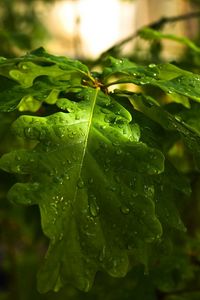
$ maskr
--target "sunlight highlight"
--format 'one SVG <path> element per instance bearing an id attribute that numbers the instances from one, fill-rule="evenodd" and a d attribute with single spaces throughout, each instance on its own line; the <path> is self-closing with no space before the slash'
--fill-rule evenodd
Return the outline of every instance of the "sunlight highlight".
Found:
<path id="1" fill-rule="evenodd" d="M 57 44 L 58 51 L 70 55 L 78 57 L 86 57 L 95 58 L 108 48 L 121 39 L 130 34 L 133 30 L 133 23 L 135 12 L 134 2 L 123 2 L 119 0 L 79 0 L 75 1 L 57 1 L 49 12 L 50 20 L 48 23 L 48 27 L 57 42 L 53 41 L 47 46 L 50 52 L 52 46 L 55 53 L 55 50 Z"/>

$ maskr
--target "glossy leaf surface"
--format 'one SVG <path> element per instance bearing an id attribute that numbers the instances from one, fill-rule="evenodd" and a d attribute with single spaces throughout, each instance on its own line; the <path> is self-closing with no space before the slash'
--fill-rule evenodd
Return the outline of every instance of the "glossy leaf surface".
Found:
<path id="1" fill-rule="evenodd" d="M 161 152 L 139 141 L 139 132 L 137 124 L 130 124 L 131 116 L 122 106 L 98 90 L 87 88 L 79 96 L 80 102 L 70 101 L 70 107 L 73 103 L 73 112 L 68 113 L 60 112 L 50 116 L 41 118 L 29 116 L 22 116 L 13 125 L 15 133 L 21 137 L 38 141 L 37 145 L 32 151 L 20 150 L 3 155 L 0 165 L 4 170 L 21 174 L 29 174 L 30 179 L 29 183 L 18 183 L 9 191 L 9 198 L 13 201 L 25 204 L 39 204 L 41 214 L 43 231 L 50 239 L 50 247 L 44 264 L 39 277 L 39 287 L 41 291 L 47 291 L 52 288 L 56 289 L 64 283 L 69 282 L 84 290 L 89 290 L 96 271 L 105 269 L 110 275 L 117 277 L 126 276 L 129 266 L 127 249 L 133 251 L 143 244 L 152 242 L 160 237 L 162 233 L 161 225 L 155 214 L 154 189 L 151 176 L 163 171 L 163 162 L 164 158 Z M 62 107 L 69 108 L 69 103 L 63 99 Z"/>
<path id="2" fill-rule="evenodd" d="M 82 78 L 88 78 L 89 74 L 88 68 L 78 61 L 68 59 L 64 57 L 58 57 L 48 54 L 41 48 L 21 58 L 5 60 L 0 64 L 0 110 L 5 112 L 14 110 L 18 108 L 23 111 L 37 111 L 41 105 L 43 101 L 49 104 L 55 104 L 57 97 L 61 92 L 65 93 L 71 90 L 72 87 L 80 87 Z"/>
<path id="3" fill-rule="evenodd" d="M 180 102 L 187 107 L 189 107 L 189 103 L 187 99 L 188 98 L 192 99 L 199 102 L 200 100 L 200 75 L 189 72 L 179 68 L 173 65 L 168 63 L 159 65 L 151 64 L 147 67 L 145 66 L 141 66 L 129 61 L 128 59 L 117 59 L 110 57 L 107 61 L 106 66 L 103 73 L 105 83 L 109 86 L 114 84 L 125 83 L 133 83 L 140 86 L 151 86 L 160 88 L 162 90 L 176 102 Z M 118 79 L 110 82 L 110 77 L 116 75 Z M 181 100 L 180 95 L 182 98 Z"/>
<path id="4" fill-rule="evenodd" d="M 28 111 L 30 115 L 22 115 L 12 125 L 13 134 L 25 143 L 9 153 L 3 155 L 0 160 L 0 169 L 15 174 L 18 182 L 9 190 L 8 199 L 18 204 L 30 205 L 37 204 L 40 210 L 43 231 L 50 241 L 49 248 L 38 276 L 38 287 L 41 292 L 46 292 L 52 289 L 58 291 L 63 285 L 70 284 L 85 292 L 91 288 L 97 271 L 104 271 L 114 277 L 123 277 L 133 267 L 135 284 L 131 295 L 142 299 L 146 297 L 140 289 L 143 281 L 149 292 L 149 299 L 156 299 L 155 285 L 163 292 L 174 288 L 172 264 L 159 281 L 159 264 L 163 267 L 168 260 L 167 251 L 180 233 L 184 235 L 187 229 L 180 215 L 181 208 L 190 195 L 191 189 L 188 177 L 175 167 L 170 160 L 169 150 L 181 139 L 183 147 L 187 148 L 194 159 L 195 172 L 200 170 L 200 140 L 198 120 L 200 77 L 170 64 L 140 66 L 125 59 L 120 60 L 110 57 L 102 73 L 90 73 L 87 67 L 80 62 L 61 57 L 54 57 L 40 49 L 21 58 L 1 61 L 0 72 L 2 80 L 0 84 L 0 110 L 9 112 L 13 110 Z M 172 97 L 172 102 L 178 102 L 182 109 L 177 113 L 168 112 L 162 102 L 165 95 Z M 135 92 L 120 90 L 109 91 L 109 87 L 117 83 L 132 83 L 140 87 Z M 142 90 L 142 86 L 162 89 L 162 99 L 151 97 Z M 182 259 L 189 271 L 187 276 L 190 280 L 190 270 L 185 252 Z M 152 277 L 145 279 L 143 273 L 149 273 Z M 180 254 L 173 253 L 174 260 Z M 162 283 L 166 278 L 166 286 Z M 191 105 L 192 100 L 197 101 Z"/>

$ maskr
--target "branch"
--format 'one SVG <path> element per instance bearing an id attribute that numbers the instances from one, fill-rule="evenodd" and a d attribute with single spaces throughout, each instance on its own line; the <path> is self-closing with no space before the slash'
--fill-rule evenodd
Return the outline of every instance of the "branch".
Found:
<path id="1" fill-rule="evenodd" d="M 200 11 L 196 12 L 193 12 L 186 14 L 176 16 L 168 17 L 163 17 L 160 19 L 154 22 L 144 26 L 142 28 L 148 27 L 149 28 L 156 30 L 162 29 L 167 23 L 172 23 L 176 22 L 185 21 L 194 18 L 200 18 Z M 104 52 L 103 52 L 97 60 L 98 61 L 100 61 L 112 52 L 116 51 L 117 50 L 125 44 L 129 42 L 138 36 L 141 30 L 141 28 L 126 38 L 113 45 L 113 46 L 109 48 Z"/>

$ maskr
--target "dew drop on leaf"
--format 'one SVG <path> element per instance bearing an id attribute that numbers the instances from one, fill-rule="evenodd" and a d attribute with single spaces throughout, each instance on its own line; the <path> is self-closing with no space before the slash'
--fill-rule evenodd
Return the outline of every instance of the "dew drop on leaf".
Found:
<path id="1" fill-rule="evenodd" d="M 118 155 L 122 154 L 122 150 L 121 149 L 117 149 L 116 154 Z"/>
<path id="2" fill-rule="evenodd" d="M 127 215 L 128 214 L 130 213 L 130 209 L 127 207 L 126 206 L 122 206 L 120 209 L 122 213 Z"/>
<path id="3" fill-rule="evenodd" d="M 178 122 L 182 121 L 181 117 L 179 116 L 175 116 L 175 118 Z"/>
<path id="4" fill-rule="evenodd" d="M 64 235 L 63 234 L 62 232 L 59 236 L 59 239 L 60 241 L 63 240 Z"/>
<path id="5" fill-rule="evenodd" d="M 89 178 L 88 181 L 89 184 L 91 184 L 95 181 L 94 180 L 93 178 Z"/>
<path id="6" fill-rule="evenodd" d="M 19 67 L 24 70 L 30 69 L 29 68 L 29 66 L 28 65 L 24 63 L 25 64 L 19 64 Z"/>
<path id="7" fill-rule="evenodd" d="M 106 123 L 110 123 L 111 121 L 110 117 L 109 116 L 105 116 L 104 120 Z"/>
<path id="8" fill-rule="evenodd" d="M 21 158 L 18 154 L 16 157 L 17 162 L 18 161 L 22 160 L 21 159 Z"/>
<path id="9" fill-rule="evenodd" d="M 84 188 L 84 181 L 80 178 L 79 177 L 77 184 L 78 188 Z"/>
<path id="10" fill-rule="evenodd" d="M 92 198 L 89 205 L 91 215 L 94 217 L 97 217 L 99 213 L 99 207 L 96 202 L 96 198 L 93 194 L 91 197 Z"/>
<path id="11" fill-rule="evenodd" d="M 76 131 L 72 131 L 70 130 L 68 135 L 70 138 L 74 138 L 76 135 L 77 134 Z"/>
<path id="12" fill-rule="evenodd" d="M 54 180 L 55 183 L 63 184 L 63 178 L 58 176 L 55 176 L 53 180 Z"/>
<path id="13" fill-rule="evenodd" d="M 156 66 L 156 65 L 152 63 L 153 64 L 149 64 L 148 67 L 151 68 L 155 68 Z"/>
<path id="14" fill-rule="evenodd" d="M 102 262 L 104 259 L 106 255 L 106 248 L 104 245 L 100 253 L 99 257 L 99 261 Z"/>
<path id="15" fill-rule="evenodd" d="M 68 180 L 70 179 L 70 177 L 68 173 L 65 174 L 65 179 Z"/>
<path id="16" fill-rule="evenodd" d="M 30 136 L 31 131 L 31 127 L 27 127 L 29 128 L 25 128 L 24 131 L 24 135 L 28 137 Z"/>
<path id="17" fill-rule="evenodd" d="M 151 185 L 151 186 L 144 185 L 144 190 L 145 196 L 150 198 L 154 196 L 154 186 Z"/>
<path id="18" fill-rule="evenodd" d="M 19 172 L 21 171 L 21 169 L 20 165 L 17 165 L 16 167 L 16 171 Z"/>
<path id="19" fill-rule="evenodd" d="M 109 189 L 114 192 L 116 191 L 116 187 L 114 186 L 110 186 Z"/>

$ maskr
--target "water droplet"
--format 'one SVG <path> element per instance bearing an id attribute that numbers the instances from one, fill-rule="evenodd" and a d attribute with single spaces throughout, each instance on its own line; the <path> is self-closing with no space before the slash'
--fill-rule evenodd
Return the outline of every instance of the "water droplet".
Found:
<path id="1" fill-rule="evenodd" d="M 106 123 L 110 123 L 111 122 L 111 118 L 109 116 L 105 116 L 104 120 Z"/>
<path id="2" fill-rule="evenodd" d="M 118 155 L 122 154 L 122 150 L 121 149 L 117 149 L 116 154 Z"/>
<path id="3" fill-rule="evenodd" d="M 127 207 L 126 206 L 122 206 L 120 209 L 122 213 L 127 215 L 128 214 L 130 213 L 130 209 Z"/>
<path id="4" fill-rule="evenodd" d="M 117 141 L 116 141 L 111 144 L 115 147 L 116 147 L 120 145 L 121 144 Z"/>
<path id="5" fill-rule="evenodd" d="M 103 246 L 102 251 L 101 251 L 99 256 L 99 260 L 101 263 L 104 259 L 106 255 L 106 246 Z"/>
<path id="6" fill-rule="evenodd" d="M 129 183 L 130 188 L 131 188 L 135 187 L 135 183 L 136 179 L 134 177 Z"/>
<path id="7" fill-rule="evenodd" d="M 89 206 L 91 215 L 94 217 L 96 217 L 99 213 L 99 207 L 96 202 L 96 197 L 94 195 L 90 195 L 90 202 Z"/>
<path id="8" fill-rule="evenodd" d="M 142 81 L 140 81 L 141 86 L 142 85 L 144 85 L 148 82 Z"/>
<path id="9" fill-rule="evenodd" d="M 144 192 L 146 197 L 153 197 L 154 195 L 154 186 L 152 185 L 150 186 L 144 185 Z"/>
<path id="10" fill-rule="evenodd" d="M 63 184 L 63 178 L 58 176 L 55 176 L 53 180 L 54 180 L 55 183 Z"/>
<path id="11" fill-rule="evenodd" d="M 95 181 L 94 180 L 93 178 L 89 178 L 88 181 L 89 184 L 91 184 Z"/>
<path id="12" fill-rule="evenodd" d="M 84 181 L 80 178 L 79 177 L 77 184 L 78 188 L 84 188 Z"/>
<path id="13" fill-rule="evenodd" d="M 66 172 L 64 176 L 66 180 L 69 180 L 70 178 L 69 174 L 67 173 Z"/>
<path id="14" fill-rule="evenodd" d="M 61 129 L 57 131 L 57 135 L 59 138 L 63 138 L 65 136 L 65 132 L 62 128 L 62 131 Z"/>
<path id="15" fill-rule="evenodd" d="M 27 64 L 22 64 L 21 67 L 23 70 L 28 70 L 29 68 Z"/>
<path id="16" fill-rule="evenodd" d="M 116 191 L 116 187 L 114 186 L 110 186 L 109 189 L 114 192 Z"/>
<path id="17" fill-rule="evenodd" d="M 182 118 L 179 116 L 175 116 L 175 119 L 180 122 L 181 120 L 182 122 Z"/>
<path id="18" fill-rule="evenodd" d="M 25 128 L 24 131 L 25 136 L 29 137 L 29 136 L 31 132 L 31 127 L 27 127 L 29 128 Z"/>
<path id="19" fill-rule="evenodd" d="M 74 138 L 76 136 L 77 132 L 75 131 L 69 130 L 68 136 L 71 138 Z"/>
<path id="20" fill-rule="evenodd" d="M 59 239 L 60 241 L 63 240 L 64 235 L 63 234 L 62 232 L 59 236 Z"/>
<path id="21" fill-rule="evenodd" d="M 75 120 L 80 120 L 80 115 L 76 114 L 75 116 Z"/>
<path id="22" fill-rule="evenodd" d="M 21 170 L 21 169 L 20 165 L 17 165 L 16 168 L 16 172 L 20 172 Z"/>
<path id="23" fill-rule="evenodd" d="M 109 109 L 103 108 L 101 108 L 101 112 L 105 114 L 109 114 L 110 113 Z"/>
<path id="24" fill-rule="evenodd" d="M 148 67 L 151 68 L 155 68 L 156 66 L 156 65 L 152 63 L 153 64 L 149 64 Z"/>
<path id="25" fill-rule="evenodd" d="M 91 286 L 90 281 L 86 279 L 84 279 L 83 287 L 83 291 L 88 292 Z M 87 274 L 86 275 L 87 277 Z"/>
<path id="26" fill-rule="evenodd" d="M 21 159 L 21 158 L 18 154 L 16 157 L 17 162 L 18 161 L 22 160 Z"/>

